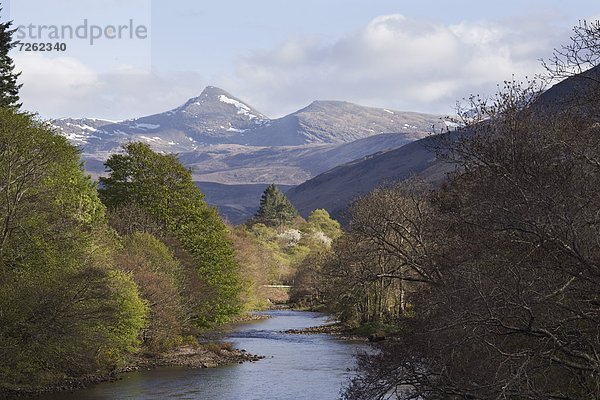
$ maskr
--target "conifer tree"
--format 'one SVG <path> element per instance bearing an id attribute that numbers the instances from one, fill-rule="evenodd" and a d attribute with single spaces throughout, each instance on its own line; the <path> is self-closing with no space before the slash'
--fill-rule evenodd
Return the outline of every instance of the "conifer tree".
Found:
<path id="1" fill-rule="evenodd" d="M 16 42 L 11 38 L 16 29 L 11 29 L 12 21 L 0 23 L 0 107 L 5 107 L 20 108 L 22 104 L 19 101 L 19 91 L 23 84 L 16 83 L 21 73 L 14 73 L 14 63 L 12 59 L 9 55 L 10 50 L 15 47 Z"/>
<path id="2" fill-rule="evenodd" d="M 290 223 L 293 219 L 299 215 L 298 211 L 285 195 L 284 193 L 279 190 L 275 184 L 271 184 L 264 190 L 260 203 L 260 207 L 255 217 L 255 221 L 262 223 L 268 226 L 278 226 Z"/>

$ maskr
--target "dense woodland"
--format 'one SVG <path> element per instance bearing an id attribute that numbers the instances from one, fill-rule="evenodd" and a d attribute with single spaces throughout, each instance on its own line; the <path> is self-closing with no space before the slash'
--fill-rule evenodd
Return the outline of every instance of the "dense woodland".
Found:
<path id="1" fill-rule="evenodd" d="M 261 208 L 255 219 L 244 226 L 232 228 L 223 222 L 215 209 L 207 205 L 189 170 L 180 163 L 175 155 L 159 154 L 143 143 L 130 143 L 106 162 L 107 175 L 95 183 L 84 173 L 79 151 L 51 126 L 34 115 L 20 110 L 18 77 L 8 53 L 12 46 L 10 22 L 0 26 L 0 73 L 4 77 L 0 91 L 0 349 L 0 396 L 8 392 L 33 391 L 90 375 L 98 376 L 129 366 L 135 355 L 154 356 L 183 345 L 199 347 L 198 335 L 226 323 L 248 311 L 268 307 L 271 300 L 262 285 L 292 282 L 296 268 L 307 255 L 329 246 L 340 233 L 340 226 L 323 210 L 315 211 L 306 222 L 275 186 L 270 186 L 264 195 Z"/>
<path id="2" fill-rule="evenodd" d="M 554 58 L 545 63 L 549 78 L 570 78 L 556 90 L 544 92 L 540 82 L 507 82 L 494 98 L 472 97 L 461 115 L 462 129 L 437 138 L 438 156 L 457 166 L 443 187 L 435 188 L 417 178 L 380 189 L 357 200 L 351 208 L 348 230 L 333 246 L 332 250 L 311 261 L 303 273 L 304 295 L 324 305 L 349 325 L 369 327 L 380 336 L 390 335 L 375 354 L 361 356 L 358 374 L 345 390 L 344 399 L 600 399 L 600 205 L 600 69 L 600 22 L 576 26 L 572 43 L 557 50 Z"/>
<path id="3" fill-rule="evenodd" d="M 130 356 L 137 353 L 156 354 L 184 344 L 199 346 L 195 335 L 229 321 L 246 310 L 269 307 L 269 299 L 261 285 L 292 282 L 296 267 L 306 255 L 328 246 L 339 234 L 339 225 L 324 211 L 315 211 L 306 222 L 298 217 L 288 220 L 289 210 L 279 213 L 267 204 L 260 210 L 275 215 L 275 221 L 264 220 L 235 228 L 228 227 L 222 222 L 215 209 L 208 206 L 191 178 L 191 172 L 180 164 L 175 156 L 155 153 L 145 144 L 131 143 L 107 161 L 108 177 L 100 179 L 100 191 L 83 171 L 77 150 L 48 126 L 31 115 L 4 107 L 0 112 L 2 237 L 0 248 L 0 389 L 44 387 L 69 378 L 112 371 L 128 364 Z"/>
<path id="4" fill-rule="evenodd" d="M 0 105 L 0 391 L 41 388 L 89 374 L 107 373 L 129 364 L 132 354 L 157 354 L 182 345 L 200 346 L 197 336 L 248 311 L 268 307 L 274 299 L 264 287 L 271 284 L 293 285 L 292 299 L 298 306 L 324 308 L 348 325 L 389 337 L 373 352 L 360 358 L 358 371 L 343 396 L 347 399 L 600 399 L 600 202 L 600 71 L 600 23 L 577 26 L 572 44 L 560 48 L 546 64 L 550 78 L 576 77 L 572 98 L 562 96 L 560 103 L 546 100 L 538 82 L 508 82 L 494 99 L 471 98 L 458 131 L 438 136 L 438 157 L 457 166 L 441 188 L 415 178 L 378 189 L 353 202 L 345 231 L 323 210 L 315 210 L 305 221 L 274 184 L 265 189 L 258 214 L 243 226 L 226 226 L 215 209 L 207 205 L 190 172 L 174 155 L 156 153 L 146 144 L 130 143 L 106 161 L 107 175 L 95 183 L 84 173 L 78 149 L 34 115 L 20 111 L 17 78 L 10 59 L 11 23 L 0 26 L 0 72 L 4 77 Z"/>

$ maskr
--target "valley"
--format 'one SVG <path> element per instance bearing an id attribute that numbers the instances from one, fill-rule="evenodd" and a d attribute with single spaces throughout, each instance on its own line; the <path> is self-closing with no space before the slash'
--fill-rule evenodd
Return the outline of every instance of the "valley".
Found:
<path id="1" fill-rule="evenodd" d="M 80 148 L 86 171 L 96 179 L 105 174 L 104 162 L 111 154 L 120 152 L 123 144 L 135 141 L 147 143 L 156 151 L 164 153 L 176 153 L 183 164 L 192 169 L 193 178 L 202 189 L 211 205 L 218 207 L 222 215 L 234 224 L 242 223 L 256 211 L 261 192 L 270 183 L 281 185 L 283 190 L 299 185 L 320 174 L 347 163 L 378 153 L 396 149 L 437 132 L 447 130 L 449 125 L 441 115 L 415 113 L 368 107 L 341 101 L 315 101 L 306 107 L 281 118 L 271 119 L 236 97 L 221 89 L 209 85 L 198 97 L 190 99 L 181 106 L 163 113 L 122 121 L 113 121 L 90 118 L 61 118 L 53 121 L 54 127 L 73 144 Z"/>

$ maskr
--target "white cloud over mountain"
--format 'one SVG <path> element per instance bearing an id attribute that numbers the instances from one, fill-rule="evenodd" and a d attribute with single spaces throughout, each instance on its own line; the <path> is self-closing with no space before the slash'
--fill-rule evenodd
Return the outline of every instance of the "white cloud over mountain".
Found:
<path id="1" fill-rule="evenodd" d="M 337 98 L 378 106 L 388 106 L 398 109 L 438 112 L 449 110 L 456 100 L 473 93 L 491 93 L 496 85 L 514 74 L 518 77 L 530 76 L 541 71 L 539 58 L 551 55 L 552 49 L 566 39 L 566 33 L 555 29 L 550 22 L 527 20 L 504 24 L 489 22 L 464 22 L 454 25 L 445 25 L 425 20 L 412 20 L 396 14 L 377 17 L 359 31 L 351 33 L 331 43 L 322 43 L 314 40 L 286 42 L 276 49 L 255 53 L 245 58 L 237 71 L 237 81 L 243 91 L 263 93 L 258 103 L 268 102 L 270 98 L 297 101 L 296 106 L 303 104 L 309 98 Z"/>
<path id="2" fill-rule="evenodd" d="M 142 70 L 138 70 L 126 65 L 121 66 L 110 73 L 98 73 L 91 65 L 86 65 L 72 57 L 60 57 L 54 58 L 34 53 L 18 54 L 14 57 L 16 69 L 23 72 L 19 80 L 22 84 L 21 97 L 25 109 L 39 112 L 44 118 L 65 117 L 82 117 L 87 116 L 114 119 L 120 119 L 151 114 L 179 105 L 189 97 L 198 94 L 206 84 L 198 73 L 175 73 L 165 77 Z"/>
<path id="3" fill-rule="evenodd" d="M 290 38 L 272 49 L 252 50 L 240 57 L 229 73 L 213 74 L 209 82 L 206 73 L 162 71 L 158 73 L 133 70 L 125 66 L 109 74 L 95 72 L 93 65 L 85 65 L 72 57 L 52 58 L 38 54 L 15 55 L 16 67 L 23 71 L 22 99 L 28 109 L 40 111 L 43 116 L 93 116 L 111 118 L 138 116 L 166 110 L 199 93 L 206 84 L 216 84 L 247 100 L 269 116 L 279 116 L 292 111 L 316 99 L 340 99 L 367 105 L 428 112 L 451 112 L 456 101 L 473 93 L 489 94 L 494 91 L 497 84 L 514 74 L 519 78 L 541 71 L 540 58 L 550 56 L 553 48 L 568 40 L 568 28 L 545 16 L 524 18 L 518 20 L 465 22 L 449 25 L 429 20 L 408 18 L 398 14 L 375 17 L 360 29 L 331 40 L 315 37 Z M 219 57 L 205 53 L 203 57 Z"/>

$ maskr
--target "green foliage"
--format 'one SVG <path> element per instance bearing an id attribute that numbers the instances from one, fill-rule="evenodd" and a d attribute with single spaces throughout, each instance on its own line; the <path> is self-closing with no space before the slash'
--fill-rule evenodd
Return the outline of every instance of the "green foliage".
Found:
<path id="1" fill-rule="evenodd" d="M 243 225 L 237 227 L 233 230 L 231 235 L 239 265 L 243 284 L 242 297 L 242 301 L 246 311 L 258 310 L 268 308 L 269 304 L 268 300 L 264 293 L 263 286 L 270 283 L 270 278 L 271 272 L 277 268 L 274 257 L 274 251 L 261 245 L 261 240 L 250 231 Z M 265 229 L 270 229 L 263 225 L 261 226 Z"/>
<path id="2" fill-rule="evenodd" d="M 320 294 L 315 295 L 312 287 L 313 277 L 317 270 L 313 266 L 313 262 L 318 259 L 320 255 L 328 251 L 334 239 L 341 235 L 341 230 L 339 224 L 331 219 L 325 210 L 318 210 L 310 215 L 309 223 L 297 217 L 291 224 L 285 226 L 271 227 L 261 223 L 255 223 L 249 226 L 238 227 L 234 232 L 236 246 L 240 259 L 245 280 L 250 276 L 249 298 L 261 300 L 274 298 L 278 301 L 282 301 L 291 294 L 296 305 L 310 303 L 311 307 L 320 301 Z M 294 286 L 290 293 L 277 293 L 273 290 L 261 289 L 262 285 L 267 284 L 289 284 Z"/>
<path id="3" fill-rule="evenodd" d="M 18 93 L 22 85 L 16 82 L 21 73 L 14 73 L 14 63 L 9 54 L 10 50 L 15 47 L 15 43 L 12 39 L 12 34 L 17 30 L 11 29 L 12 21 L 0 23 L 0 107 L 7 107 L 16 109 L 20 108 L 19 97 Z"/>
<path id="4" fill-rule="evenodd" d="M 240 286 L 238 267 L 231 242 L 228 238 L 228 230 L 219 217 L 216 210 L 208 206 L 203 200 L 203 195 L 192 180 L 191 171 L 182 166 L 175 155 L 163 155 L 153 152 L 148 145 L 141 143 L 131 143 L 125 146 L 125 154 L 112 155 L 106 163 L 110 173 L 109 177 L 100 179 L 101 188 L 100 195 L 104 203 L 112 210 L 132 204 L 141 208 L 164 226 L 168 233 L 172 234 L 194 261 L 197 274 L 206 284 L 213 295 L 197 307 L 195 318 L 196 323 L 201 326 L 224 322 L 240 311 L 241 307 L 239 300 Z"/>
<path id="5" fill-rule="evenodd" d="M 324 209 L 318 209 L 311 212 L 307 220 L 308 225 L 315 231 L 319 231 L 323 232 L 326 236 L 333 240 L 338 238 L 342 235 L 341 227 L 338 221 L 331 219 L 330 214 Z"/>
<path id="6" fill-rule="evenodd" d="M 106 166 L 110 173 L 109 177 L 100 179 L 100 196 L 103 202 L 108 208 L 112 209 L 129 204 L 135 204 L 150 212 L 154 217 L 159 217 L 169 225 L 185 224 L 189 218 L 202 214 L 207 207 L 203 200 L 203 195 L 194 184 L 191 177 L 191 171 L 183 166 L 173 154 L 164 155 L 156 153 L 146 144 L 137 142 L 124 145 L 125 154 L 113 154 L 106 162 Z"/>
<path id="7" fill-rule="evenodd" d="M 98 327 L 98 331 L 105 332 L 110 341 L 101 348 L 101 355 L 107 358 L 105 361 L 108 365 L 121 364 L 126 361 L 123 356 L 124 354 L 136 352 L 140 343 L 139 336 L 141 330 L 147 325 L 148 317 L 148 302 L 143 300 L 140 295 L 138 287 L 130 275 L 118 270 L 113 270 L 108 273 L 109 282 L 109 298 L 113 303 L 114 310 L 112 315 L 113 321 L 109 324 L 103 323 Z"/>
<path id="8" fill-rule="evenodd" d="M 0 108 L 0 177 L 1 187 L 0 210 L 4 221 L 0 229 L 0 262 L 10 263 L 18 259 L 20 254 L 28 252 L 27 248 L 33 244 L 27 233 L 27 228 L 39 227 L 40 224 L 67 223 L 74 225 L 98 222 L 104 218 L 104 209 L 97 196 L 90 180 L 80 170 L 77 151 L 63 137 L 53 134 L 46 125 L 35 120 L 31 116 Z M 70 230 L 55 232 L 59 235 L 68 235 Z"/>
<path id="9" fill-rule="evenodd" d="M 260 252 L 267 254 L 270 261 L 263 268 L 268 278 L 269 284 L 276 284 L 291 283 L 295 269 L 302 259 L 310 251 L 302 242 L 302 233 L 298 230 L 291 227 L 279 231 L 260 223 L 252 226 L 249 232 L 254 236 Z"/>
<path id="10" fill-rule="evenodd" d="M 73 271 L 65 271 L 55 267 L 57 271 L 40 271 L 39 267 L 23 269 L 17 273 L 4 272 L 2 276 L 3 285 L 0 307 L 4 312 L 0 320 L 2 324 L 0 339 L 1 354 L 0 368 L 3 385 L 8 383 L 30 386 L 40 386 L 65 377 L 75 377 L 83 374 L 110 370 L 124 362 L 126 354 L 135 350 L 139 343 L 138 336 L 145 323 L 146 305 L 140 298 L 135 285 L 130 277 L 120 272 L 107 270 L 100 267 L 88 267 Z"/>
<path id="11" fill-rule="evenodd" d="M 299 253 L 293 278 L 294 284 L 290 294 L 290 300 L 298 307 L 315 309 L 324 306 L 326 288 L 323 269 L 323 265 L 331 250 L 331 245 L 343 235 L 340 224 L 331 218 L 328 212 L 323 209 L 312 211 L 306 223 L 300 225 L 300 230 L 303 238 L 300 242 Z"/>
<path id="12" fill-rule="evenodd" d="M 130 274 L 139 288 L 142 297 L 149 305 L 149 323 L 143 334 L 145 349 L 154 352 L 158 352 L 168 349 L 172 343 L 176 343 L 183 334 L 186 328 L 186 315 L 181 288 L 184 284 L 184 274 L 179 263 L 167 246 L 151 234 L 138 232 L 124 237 L 122 241 L 122 248 L 118 253 L 116 259 L 117 265 L 124 271 Z"/>
<path id="13" fill-rule="evenodd" d="M 275 241 L 277 237 L 277 230 L 269 227 L 261 223 L 252 224 L 250 230 L 257 239 L 265 243 Z"/>
<path id="14" fill-rule="evenodd" d="M 261 198 L 260 207 L 254 218 L 255 222 L 259 222 L 271 227 L 277 227 L 283 225 L 290 224 L 299 214 L 294 206 L 285 195 L 284 193 L 279 190 L 275 184 L 270 184 L 265 190 Z"/>
<path id="15" fill-rule="evenodd" d="M 122 362 L 127 353 L 135 350 L 138 343 L 138 334 L 145 324 L 147 310 L 130 276 L 112 269 L 112 256 L 115 246 L 114 234 L 107 228 L 103 206 L 97 196 L 95 186 L 82 172 L 77 150 L 30 115 L 18 113 L 9 108 L 0 108 L 0 218 L 3 222 L 0 232 L 0 385 L 36 386 L 51 383 L 58 379 L 113 368 Z"/>

